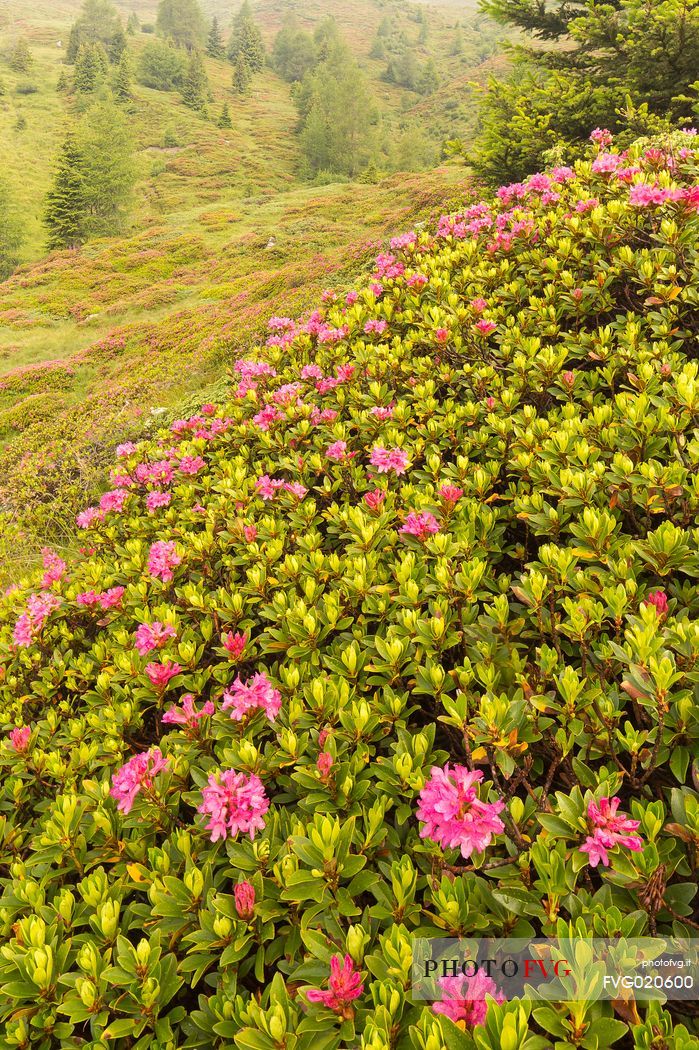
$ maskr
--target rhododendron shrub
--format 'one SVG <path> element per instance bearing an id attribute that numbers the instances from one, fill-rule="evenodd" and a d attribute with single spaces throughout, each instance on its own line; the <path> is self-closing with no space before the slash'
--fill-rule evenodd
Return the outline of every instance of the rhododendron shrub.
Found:
<path id="1" fill-rule="evenodd" d="M 497 981 L 445 983 L 435 1004 L 410 998 L 412 937 L 691 935 L 697 930 L 699 578 L 698 196 L 694 136 L 679 134 L 623 154 L 598 136 L 591 155 L 480 200 L 469 189 L 459 210 L 389 246 L 362 287 L 331 295 L 308 318 L 274 318 L 264 343 L 232 361 L 228 397 L 122 447 L 99 506 L 79 516 L 81 555 L 69 559 L 46 550 L 38 574 L 0 597 L 0 1017 L 7 1046 L 295 1050 L 598 1047 L 696 1046 L 696 1018 L 666 1003 L 504 1003 Z"/>

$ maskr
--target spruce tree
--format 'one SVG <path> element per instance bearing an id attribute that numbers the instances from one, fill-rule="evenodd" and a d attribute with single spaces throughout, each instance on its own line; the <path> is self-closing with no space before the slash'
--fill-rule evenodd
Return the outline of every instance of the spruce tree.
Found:
<path id="1" fill-rule="evenodd" d="M 132 137 L 127 116 L 112 98 L 106 98 L 95 103 L 84 116 L 78 130 L 78 142 L 83 180 L 84 228 L 85 237 L 114 235 L 122 231 L 132 198 L 136 174 Z"/>
<path id="2" fill-rule="evenodd" d="M 90 43 L 82 43 L 75 62 L 75 68 L 73 82 L 75 91 L 82 93 L 87 93 L 93 91 L 97 85 L 101 72 L 99 61 L 94 45 Z"/>
<path id="3" fill-rule="evenodd" d="M 120 22 L 113 34 L 105 43 L 106 51 L 110 61 L 114 64 L 119 63 L 127 47 L 128 41 L 123 27 Z"/>
<path id="4" fill-rule="evenodd" d="M 65 72 L 66 71 L 62 71 L 59 76 L 56 87 L 57 92 L 64 92 L 68 90 L 69 84 L 68 78 Z"/>
<path id="5" fill-rule="evenodd" d="M 252 78 L 252 73 L 249 65 L 244 55 L 241 52 L 236 59 L 233 70 L 232 82 L 233 90 L 239 95 L 246 95 Z"/>
<path id="6" fill-rule="evenodd" d="M 71 28 L 66 55 L 66 62 L 71 64 L 76 61 L 82 44 L 94 44 L 101 43 L 114 63 L 118 62 L 126 46 L 126 39 L 119 15 L 111 0 L 84 0 L 80 16 Z"/>
<path id="7" fill-rule="evenodd" d="M 113 90 L 115 99 L 120 103 L 124 103 L 130 101 L 132 97 L 131 86 L 130 64 L 126 52 L 120 62 L 114 80 L 114 85 Z"/>
<path id="8" fill-rule="evenodd" d="M 83 243 L 85 236 L 86 205 L 82 155 L 74 132 L 69 131 L 66 135 L 59 154 L 51 188 L 47 194 L 44 218 L 44 223 L 48 230 L 47 246 L 49 250 L 78 247 Z"/>
<path id="9" fill-rule="evenodd" d="M 127 21 L 126 31 L 128 35 L 136 35 L 140 29 L 140 22 L 136 12 L 131 12 Z"/>
<path id="10" fill-rule="evenodd" d="M 230 114 L 228 103 L 224 102 L 219 118 L 217 122 L 217 127 L 224 129 L 228 129 L 232 128 L 232 120 Z"/>
<path id="11" fill-rule="evenodd" d="M 228 58 L 235 66 L 240 56 L 244 58 L 251 73 L 259 72 L 263 68 L 265 57 L 265 49 L 260 31 L 253 19 L 251 7 L 248 0 L 244 0 L 233 23 L 233 29 L 228 48 Z"/>
<path id="12" fill-rule="evenodd" d="M 191 56 L 181 93 L 182 100 L 188 107 L 199 110 L 205 107 L 209 94 L 209 83 L 200 52 L 194 51 Z"/>
<path id="13" fill-rule="evenodd" d="M 10 67 L 17 73 L 25 74 L 29 72 L 33 64 L 33 59 L 26 40 L 22 38 L 18 41 L 13 50 L 10 57 Z"/>
<path id="14" fill-rule="evenodd" d="M 212 20 L 207 41 L 206 52 L 208 56 L 217 59 L 225 57 L 225 50 L 221 36 L 218 20 L 215 16 Z"/>

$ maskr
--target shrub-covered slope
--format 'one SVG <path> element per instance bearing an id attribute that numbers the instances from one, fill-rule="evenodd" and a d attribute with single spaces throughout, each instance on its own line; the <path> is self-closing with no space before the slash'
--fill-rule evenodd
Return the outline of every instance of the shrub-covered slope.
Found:
<path id="1" fill-rule="evenodd" d="M 8 1047 L 408 1048 L 437 1050 L 445 1045 L 516 1048 L 698 1045 L 692 1017 L 627 1003 L 524 1005 L 446 1002 L 438 1013 L 409 999 L 410 939 L 418 930 L 436 935 L 691 933 L 696 927 L 698 592 L 697 165 L 690 135 L 619 155 L 606 148 L 595 158 L 538 176 L 443 219 L 433 232 L 406 233 L 378 258 L 373 283 L 343 298 L 330 296 L 303 322 L 274 317 L 267 344 L 237 361 L 231 403 L 207 406 L 150 441 L 121 445 L 108 492 L 78 519 L 85 531 L 82 558 L 68 566 L 47 550 L 43 577 L 4 596 L 0 640 L 3 715 L 0 993 Z"/>

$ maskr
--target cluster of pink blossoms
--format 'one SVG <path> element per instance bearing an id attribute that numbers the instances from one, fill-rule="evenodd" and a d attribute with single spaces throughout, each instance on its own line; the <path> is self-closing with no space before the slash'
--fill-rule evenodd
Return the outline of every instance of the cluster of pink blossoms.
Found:
<path id="1" fill-rule="evenodd" d="M 494 835 L 502 833 L 504 825 L 498 814 L 506 807 L 502 799 L 492 803 L 479 801 L 475 785 L 483 780 L 483 773 L 479 771 L 469 771 L 466 767 L 456 764 L 451 770 L 448 762 L 443 768 L 432 767 L 429 778 L 420 793 L 417 818 L 425 824 L 419 836 L 435 841 L 444 849 L 458 847 L 466 860 L 473 852 L 481 852 L 489 846 Z"/>
<path id="2" fill-rule="evenodd" d="M 153 786 L 155 775 L 169 767 L 169 760 L 163 756 L 161 751 L 157 746 L 147 751 L 135 755 L 117 771 L 113 778 L 110 793 L 117 803 L 117 808 L 126 815 L 130 812 L 137 796 L 141 790 L 148 790 Z"/>
<path id="3" fill-rule="evenodd" d="M 259 709 L 263 710 L 270 721 L 274 721 L 281 708 L 281 693 L 274 688 L 264 673 L 257 673 L 245 683 L 238 676 L 230 687 L 223 694 L 222 710 L 230 710 L 232 719 L 239 722 L 252 711 Z"/>
<path id="4" fill-rule="evenodd" d="M 290 493 L 300 499 L 304 497 L 308 491 L 304 486 L 299 483 L 293 483 L 287 482 L 282 479 L 269 478 L 269 475 L 264 475 L 256 480 L 255 487 L 258 495 L 265 501 L 270 501 L 274 499 L 280 491 L 285 491 Z"/>
<path id="5" fill-rule="evenodd" d="M 20 753 L 27 751 L 31 735 L 31 727 L 27 726 L 16 727 L 11 730 L 9 734 L 9 739 L 11 746 L 15 752 Z"/>
<path id="6" fill-rule="evenodd" d="M 593 801 L 588 805 L 588 816 L 593 828 L 593 834 L 587 837 L 584 844 L 580 847 L 580 851 L 588 854 L 590 867 L 597 867 L 600 861 L 605 867 L 609 866 L 608 850 L 618 845 L 624 846 L 634 852 L 642 852 L 643 844 L 641 837 L 632 833 L 640 826 L 640 821 L 631 819 L 622 813 L 617 813 L 620 802 L 618 797 L 611 798 L 604 797 L 599 800 L 599 805 Z"/>
<path id="7" fill-rule="evenodd" d="M 237 915 L 243 920 L 248 921 L 254 916 L 254 911 L 256 900 L 256 895 L 254 887 L 249 881 L 244 881 L 234 886 L 234 901 Z"/>
<path id="8" fill-rule="evenodd" d="M 342 960 L 339 955 L 332 956 L 330 964 L 329 986 L 327 990 L 311 989 L 307 992 L 307 998 L 312 1003 L 319 1003 L 345 1018 L 351 1017 L 353 1013 L 352 1003 L 362 995 L 364 990 L 361 973 L 355 970 L 353 961 L 350 955 L 346 954 Z"/>
<path id="9" fill-rule="evenodd" d="M 405 521 L 399 532 L 414 536 L 421 541 L 426 540 L 430 535 L 440 531 L 440 524 L 431 512 L 411 512 L 406 516 Z"/>
<path id="10" fill-rule="evenodd" d="M 62 578 L 66 571 L 67 567 L 66 563 L 56 554 L 48 548 L 44 548 L 41 550 L 44 570 L 41 583 L 41 587 L 45 589 L 50 587 L 52 583 L 57 582 Z"/>
<path id="11" fill-rule="evenodd" d="M 256 774 L 245 775 L 230 769 L 217 773 L 209 774 L 208 785 L 202 789 L 202 802 L 197 811 L 210 817 L 205 827 L 211 833 L 211 842 L 241 833 L 248 834 L 253 841 L 256 832 L 264 830 L 264 816 L 270 806 L 262 782 Z"/>
<path id="12" fill-rule="evenodd" d="M 363 501 L 370 510 L 375 511 L 379 511 L 385 501 L 386 493 L 382 490 L 378 488 L 363 495 Z"/>
<path id="13" fill-rule="evenodd" d="M 181 707 L 171 706 L 162 716 L 162 723 L 181 725 L 188 729 L 194 729 L 202 718 L 213 715 L 215 708 L 213 702 L 209 701 L 205 702 L 200 709 L 196 709 L 193 694 L 187 693 L 181 697 Z"/>
<path id="14" fill-rule="evenodd" d="M 667 615 L 669 607 L 667 595 L 663 590 L 657 590 L 650 593 L 645 600 L 645 604 L 649 604 L 655 608 L 658 616 L 663 616 Z"/>
<path id="15" fill-rule="evenodd" d="M 228 654 L 231 660 L 236 661 L 240 659 L 247 645 L 247 635 L 243 632 L 234 632 L 224 632 L 221 636 L 221 644 Z"/>
<path id="16" fill-rule="evenodd" d="M 167 583 L 173 579 L 173 569 L 181 563 L 181 557 L 177 554 L 175 543 L 171 541 L 156 541 L 150 547 L 148 559 L 148 570 L 151 576 L 158 578 Z"/>
<path id="17" fill-rule="evenodd" d="M 135 642 L 135 647 L 140 655 L 145 655 L 154 650 L 162 648 L 170 638 L 176 638 L 176 633 L 173 627 L 169 624 L 164 624 L 156 620 L 150 624 L 146 623 L 140 624 L 136 631 Z"/>
<path id="18" fill-rule="evenodd" d="M 145 672 L 151 683 L 158 692 L 163 692 L 166 688 L 171 679 L 177 675 L 182 671 L 182 667 L 178 663 L 166 660 L 161 663 L 153 662 L 148 663 L 145 668 Z"/>
<path id="19" fill-rule="evenodd" d="M 485 998 L 489 994 L 499 1005 L 506 1001 L 504 994 L 497 990 L 494 980 L 479 968 L 472 976 L 461 975 L 439 978 L 438 983 L 443 993 L 443 998 L 433 1004 L 432 1010 L 447 1017 L 456 1024 L 462 1023 L 468 1030 L 485 1023 L 488 1005 Z"/>
<path id="20" fill-rule="evenodd" d="M 27 611 L 19 616 L 13 628 L 13 643 L 19 647 L 26 647 L 30 646 L 43 627 L 51 612 L 57 608 L 61 603 L 58 596 L 49 591 L 44 591 L 38 594 L 29 595 L 27 602 Z"/>
<path id="21" fill-rule="evenodd" d="M 382 446 L 377 445 L 373 447 L 370 456 L 370 464 L 377 469 L 377 473 L 386 473 L 393 472 L 398 475 L 405 473 L 409 465 L 409 459 L 407 453 L 403 450 L 399 448 L 395 448 L 388 450 Z"/>
<path id="22" fill-rule="evenodd" d="M 78 605 L 88 608 L 98 606 L 104 610 L 120 607 L 125 589 L 123 586 L 116 586 L 102 592 L 98 592 L 93 589 L 77 594 L 75 600 Z"/>

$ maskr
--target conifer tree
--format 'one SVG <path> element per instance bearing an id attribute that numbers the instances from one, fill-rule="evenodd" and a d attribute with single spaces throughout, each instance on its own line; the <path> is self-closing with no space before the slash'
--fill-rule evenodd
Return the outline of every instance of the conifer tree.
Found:
<path id="1" fill-rule="evenodd" d="M 218 19 L 214 17 L 211 22 L 206 49 L 207 56 L 217 59 L 225 57 L 225 48 L 222 39 Z"/>
<path id="2" fill-rule="evenodd" d="M 232 128 L 232 120 L 230 114 L 228 103 L 224 102 L 219 118 L 217 122 L 217 127 L 224 129 L 228 129 Z"/>
<path id="3" fill-rule="evenodd" d="M 113 93 L 117 102 L 124 103 L 130 101 L 132 97 L 131 86 L 130 64 L 126 53 L 124 53 L 119 64 L 114 81 Z"/>
<path id="4" fill-rule="evenodd" d="M 93 91 L 97 85 L 101 70 L 97 54 L 94 45 L 90 43 L 82 43 L 75 62 L 75 68 L 73 82 L 75 90 L 81 93 L 85 93 Z"/>
<path id="5" fill-rule="evenodd" d="M 200 110 L 205 107 L 209 94 L 209 83 L 200 52 L 193 51 L 190 59 L 181 94 L 182 101 L 191 108 Z"/>
<path id="6" fill-rule="evenodd" d="M 140 29 L 140 21 L 136 12 L 131 12 L 127 21 L 126 31 L 128 35 L 136 35 Z"/>
<path id="7" fill-rule="evenodd" d="M 249 65 L 244 55 L 241 52 L 236 59 L 233 70 L 232 82 L 233 90 L 239 95 L 243 95 L 247 93 L 252 77 L 252 73 Z"/>
<path id="8" fill-rule="evenodd" d="M 78 143 L 83 180 L 84 230 L 85 237 L 114 235 L 122 231 L 131 201 L 136 174 L 133 156 L 133 142 L 128 120 L 123 111 L 110 97 L 95 103 L 84 116 L 78 130 Z"/>
<path id="9" fill-rule="evenodd" d="M 114 64 L 119 63 L 127 47 L 128 41 L 120 21 L 118 26 L 115 30 L 113 34 L 105 44 L 106 51 L 110 61 Z"/>
<path id="10" fill-rule="evenodd" d="M 64 92 L 68 90 L 69 84 L 68 78 L 65 71 L 61 71 L 57 82 L 56 89 L 59 92 Z"/>
<path id="11" fill-rule="evenodd" d="M 80 16 L 71 28 L 66 53 L 66 62 L 71 64 L 76 61 L 82 44 L 102 44 L 112 62 L 118 62 L 126 46 L 126 38 L 118 12 L 110 0 L 84 0 Z"/>
<path id="12" fill-rule="evenodd" d="M 33 64 L 33 58 L 26 40 L 23 38 L 18 41 L 13 50 L 10 57 L 10 67 L 17 73 L 25 74 L 29 72 Z"/>
<path id="13" fill-rule="evenodd" d="M 48 231 L 47 246 L 49 250 L 78 247 L 84 242 L 86 207 L 83 166 L 83 158 L 74 132 L 70 131 L 66 135 L 59 154 L 51 188 L 47 194 L 44 221 Z"/>
<path id="14" fill-rule="evenodd" d="M 244 58 L 251 73 L 259 72 L 263 68 L 265 57 L 265 49 L 260 31 L 253 19 L 251 7 L 248 0 L 244 1 L 234 20 L 233 29 L 228 48 L 228 58 L 235 66 L 240 56 Z"/>

